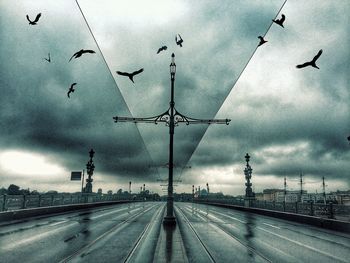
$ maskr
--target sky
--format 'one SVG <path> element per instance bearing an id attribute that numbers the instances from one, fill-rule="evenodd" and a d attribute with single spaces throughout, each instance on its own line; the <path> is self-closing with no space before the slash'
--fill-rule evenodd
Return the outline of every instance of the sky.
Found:
<path id="1" fill-rule="evenodd" d="M 231 119 L 230 125 L 180 125 L 175 127 L 174 148 L 174 179 L 180 181 L 175 188 L 175 192 L 190 192 L 192 185 L 204 187 L 209 182 L 210 191 L 236 195 L 245 194 L 244 181 L 245 153 L 251 156 L 253 191 L 259 192 L 267 188 L 283 188 L 283 177 L 287 177 L 288 190 L 299 190 L 298 179 L 301 172 L 304 176 L 304 188 L 311 192 L 322 191 L 322 176 L 326 179 L 327 191 L 350 189 L 350 145 L 346 138 L 350 135 L 350 93 L 349 82 L 350 36 L 348 27 L 350 2 L 342 0 L 328 1 L 324 0 L 218 1 L 163 0 L 159 1 L 81 0 L 77 2 L 72 0 L 55 1 L 51 0 L 0 0 L 0 124 L 0 188 L 14 183 L 21 187 L 44 191 L 53 190 L 74 192 L 80 190 L 80 182 L 70 181 L 70 172 L 85 169 L 91 147 L 95 150 L 93 191 L 126 189 L 132 180 L 132 190 L 136 192 L 143 183 L 150 191 L 162 193 L 159 180 L 166 180 L 168 171 L 163 166 L 168 162 L 169 130 L 164 124 L 128 123 L 114 123 L 113 116 L 134 117 L 149 117 L 161 114 L 169 108 L 171 53 L 175 54 L 176 71 L 175 82 L 175 107 L 182 115 L 202 119 Z M 309 67 L 297 70 L 296 65 L 311 60 L 321 48 L 323 52 L 317 63 L 320 69 Z M 132 72 L 141 68 L 145 71 L 134 77 L 134 84 L 126 77 L 118 75 L 116 71 Z M 96 53 L 69 60 L 79 49 L 93 49 Z M 280 18 L 282 13 L 286 16 L 283 28 L 271 22 L 276 16 Z M 33 20 L 38 13 L 42 15 L 37 25 L 28 25 L 26 14 Z M 75 92 L 68 98 L 67 93 L 71 83 L 77 83 Z M 179 33 L 184 41 L 182 47 L 176 46 L 175 37 Z M 268 42 L 257 48 L 259 35 L 264 36 Z M 165 45 L 168 49 L 157 54 L 157 49 Z M 43 59 L 51 55 L 51 63 Z"/>

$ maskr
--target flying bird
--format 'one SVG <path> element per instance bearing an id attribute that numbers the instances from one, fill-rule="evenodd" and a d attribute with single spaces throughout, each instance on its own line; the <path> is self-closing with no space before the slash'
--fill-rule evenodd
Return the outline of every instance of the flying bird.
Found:
<path id="1" fill-rule="evenodd" d="M 321 55 L 322 53 L 322 48 L 318 53 L 311 61 L 307 62 L 304 63 L 296 66 L 296 68 L 303 68 L 309 66 L 311 66 L 318 69 L 320 68 L 316 65 L 316 62 Z"/>
<path id="2" fill-rule="evenodd" d="M 179 38 L 179 39 L 178 41 L 177 34 L 175 38 L 176 44 L 180 46 L 181 48 L 182 46 L 183 40 L 180 35 L 181 34 L 178 34 Z"/>
<path id="3" fill-rule="evenodd" d="M 116 73 L 120 75 L 129 77 L 129 78 L 134 84 L 133 77 L 136 75 L 144 71 L 144 69 L 142 68 L 139 70 L 135 71 L 131 73 L 116 71 Z"/>
<path id="4" fill-rule="evenodd" d="M 258 36 L 259 40 L 260 38 L 260 43 L 257 45 L 260 46 L 264 44 L 264 43 L 269 42 L 265 40 L 262 36 Z"/>
<path id="5" fill-rule="evenodd" d="M 36 25 L 39 20 L 41 16 L 41 13 L 39 13 L 36 17 L 34 21 L 31 21 L 28 15 L 26 15 L 27 20 L 29 21 L 29 25 Z"/>
<path id="6" fill-rule="evenodd" d="M 68 98 L 70 98 L 70 93 L 74 93 L 75 90 L 74 87 L 77 83 L 75 83 L 71 84 L 71 87 L 70 87 L 68 92 L 67 93 Z"/>
<path id="7" fill-rule="evenodd" d="M 350 143 L 350 136 L 347 137 L 347 138 Z"/>
<path id="8" fill-rule="evenodd" d="M 163 51 L 167 50 L 167 46 L 162 46 L 162 47 L 158 49 L 157 54 L 158 54 L 162 51 Z"/>
<path id="9" fill-rule="evenodd" d="M 285 20 L 285 16 L 283 13 L 281 16 L 281 19 L 277 19 L 273 20 L 272 21 L 277 24 L 284 28 L 283 24 Z"/>
<path id="10" fill-rule="evenodd" d="M 91 50 L 87 50 L 81 49 L 81 50 L 73 54 L 73 56 L 71 57 L 69 61 L 71 61 L 74 56 L 75 59 L 81 57 L 83 54 L 88 53 L 96 53 L 95 51 Z"/>
<path id="11" fill-rule="evenodd" d="M 50 63 L 51 61 L 50 53 L 48 53 L 48 58 L 44 58 L 46 61 Z"/>

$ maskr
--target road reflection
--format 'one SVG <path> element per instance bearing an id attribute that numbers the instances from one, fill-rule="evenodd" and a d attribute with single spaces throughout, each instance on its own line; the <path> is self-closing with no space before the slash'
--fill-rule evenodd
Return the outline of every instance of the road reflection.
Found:
<path id="1" fill-rule="evenodd" d="M 176 225 L 163 225 L 163 228 L 166 234 L 166 238 L 165 255 L 165 262 L 170 262 L 172 261 L 173 245 L 173 234 L 176 228 Z"/>
<path id="2" fill-rule="evenodd" d="M 90 236 L 90 230 L 91 216 L 92 212 L 90 211 L 86 211 L 88 212 L 84 213 L 84 217 L 82 219 L 78 221 L 81 226 L 81 230 L 82 229 L 80 232 L 85 240 L 89 238 Z"/>
<path id="3" fill-rule="evenodd" d="M 246 213 L 245 215 L 246 227 L 246 232 L 244 236 L 245 237 L 248 248 L 247 250 L 248 254 L 250 257 L 254 257 L 254 254 L 250 248 L 251 246 L 252 248 L 252 240 L 254 237 L 255 220 L 255 216 L 254 215 L 250 213 Z"/>

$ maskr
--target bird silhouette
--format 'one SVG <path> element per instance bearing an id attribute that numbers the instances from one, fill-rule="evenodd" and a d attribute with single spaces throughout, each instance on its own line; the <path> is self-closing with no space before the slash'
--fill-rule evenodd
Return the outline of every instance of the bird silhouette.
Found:
<path id="1" fill-rule="evenodd" d="M 350 143 L 350 136 L 347 137 L 347 138 Z"/>
<path id="2" fill-rule="evenodd" d="M 81 50 L 73 54 L 73 56 L 71 57 L 69 61 L 71 61 L 74 56 L 75 59 L 81 57 L 83 54 L 88 53 L 96 53 L 95 51 L 91 50 L 87 50 L 81 49 Z"/>
<path id="3" fill-rule="evenodd" d="M 70 93 L 74 93 L 75 90 L 74 87 L 77 83 L 75 83 L 71 84 L 71 87 L 70 87 L 68 92 L 67 93 L 68 98 L 70 98 Z"/>
<path id="4" fill-rule="evenodd" d="M 158 49 L 157 54 L 158 54 L 162 51 L 163 51 L 167 50 L 167 46 L 162 46 L 162 47 Z"/>
<path id="5" fill-rule="evenodd" d="M 258 36 L 259 40 L 260 38 L 260 44 L 259 42 L 258 46 L 264 45 L 263 44 L 269 41 L 263 40 L 265 39 L 261 36 Z"/>
<path id="6" fill-rule="evenodd" d="M 48 58 L 43 58 L 50 63 L 51 61 L 50 53 L 48 53 Z"/>
<path id="7" fill-rule="evenodd" d="M 309 66 L 311 66 L 318 69 L 320 68 L 316 65 L 316 62 L 321 55 L 322 53 L 322 48 L 318 53 L 311 61 L 307 62 L 304 63 L 296 66 L 296 68 L 303 68 Z"/>
<path id="8" fill-rule="evenodd" d="M 277 19 L 273 20 L 272 21 L 277 24 L 284 28 L 283 24 L 285 20 L 285 16 L 283 13 L 281 16 L 281 19 Z"/>
<path id="9" fill-rule="evenodd" d="M 138 74 L 144 71 L 144 69 L 142 68 L 139 70 L 135 71 L 131 73 L 116 71 L 116 73 L 120 75 L 129 77 L 130 80 L 134 83 L 133 77 Z"/>
<path id="10" fill-rule="evenodd" d="M 28 15 L 26 15 L 27 20 L 29 21 L 29 25 L 36 25 L 39 20 L 41 16 L 41 13 L 39 13 L 36 17 L 34 21 L 31 21 Z"/>
<path id="11" fill-rule="evenodd" d="M 183 40 L 180 35 L 181 34 L 178 34 L 179 38 L 179 39 L 178 41 L 177 34 L 175 38 L 176 44 L 180 46 L 181 48 L 182 46 Z"/>

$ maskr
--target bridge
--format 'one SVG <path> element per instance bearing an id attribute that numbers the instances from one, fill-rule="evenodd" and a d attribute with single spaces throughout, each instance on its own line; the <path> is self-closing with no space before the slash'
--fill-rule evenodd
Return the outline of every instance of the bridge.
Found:
<path id="1" fill-rule="evenodd" d="M 0 262 L 69 262 L 348 262 L 350 255 L 350 236 L 349 231 L 336 231 L 318 227 L 308 224 L 304 224 L 240 210 L 199 203 L 183 202 L 174 202 L 174 210 L 177 224 L 173 226 L 167 226 L 161 223 L 166 212 L 166 202 L 128 202 L 111 205 L 83 208 L 52 214 L 46 214 L 14 220 L 3 220 L 0 224 Z"/>

